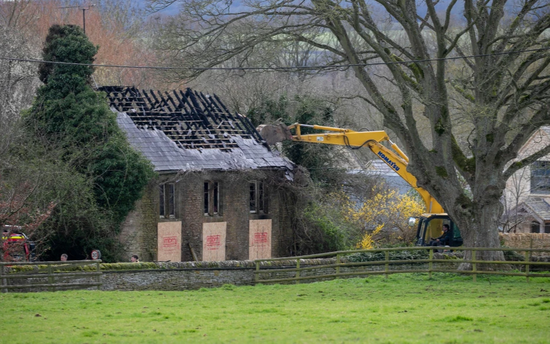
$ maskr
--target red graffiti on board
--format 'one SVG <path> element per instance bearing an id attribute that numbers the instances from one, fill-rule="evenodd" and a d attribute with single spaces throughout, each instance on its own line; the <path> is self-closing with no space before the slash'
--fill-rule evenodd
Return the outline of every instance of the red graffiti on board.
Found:
<path id="1" fill-rule="evenodd" d="M 218 250 L 221 246 L 221 235 L 208 235 L 206 238 L 206 246 L 207 250 Z"/>

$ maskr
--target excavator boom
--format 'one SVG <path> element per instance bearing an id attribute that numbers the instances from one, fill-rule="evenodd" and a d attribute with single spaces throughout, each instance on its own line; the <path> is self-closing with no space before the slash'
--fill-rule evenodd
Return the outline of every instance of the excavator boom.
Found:
<path id="1" fill-rule="evenodd" d="M 330 127 L 315 125 L 308 125 L 295 123 L 287 128 L 291 131 L 289 136 L 292 141 L 341 145 L 356 149 L 366 146 L 381 160 L 386 163 L 389 167 L 399 175 L 417 191 L 425 202 L 426 208 L 429 213 L 444 213 L 443 207 L 424 189 L 417 186 L 417 178 L 407 171 L 407 167 L 409 160 L 407 156 L 389 137 L 385 131 L 356 131 L 348 129 Z M 301 127 L 311 128 L 317 130 L 326 131 L 321 133 L 301 135 Z M 391 148 L 389 148 L 380 143 L 383 142 L 388 142 Z"/>
<path id="2" fill-rule="evenodd" d="M 417 226 L 417 245 L 425 246 L 430 238 L 441 236 L 441 229 L 443 224 L 449 225 L 453 231 L 453 239 L 449 245 L 454 246 L 459 246 L 463 243 L 459 230 L 445 212 L 442 206 L 430 195 L 428 191 L 417 185 L 417 178 L 407 171 L 409 159 L 405 153 L 390 139 L 385 131 L 356 131 L 348 129 L 315 125 L 293 124 L 289 126 L 280 123 L 275 125 L 263 125 L 258 128 L 262 137 L 271 145 L 285 140 L 346 146 L 353 149 L 357 149 L 366 146 L 380 159 L 414 188 L 419 193 L 426 205 L 427 214 L 418 217 L 412 218 Z M 301 128 L 311 128 L 322 132 L 314 134 L 301 134 Z M 388 142 L 389 148 L 381 143 Z"/>

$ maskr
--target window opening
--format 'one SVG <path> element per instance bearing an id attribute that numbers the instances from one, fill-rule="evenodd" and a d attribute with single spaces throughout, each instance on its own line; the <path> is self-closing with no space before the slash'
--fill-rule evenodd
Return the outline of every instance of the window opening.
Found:
<path id="1" fill-rule="evenodd" d="M 210 204 L 209 199 L 209 182 L 204 182 L 204 214 L 207 215 L 209 214 L 209 208 Z"/>
<path id="2" fill-rule="evenodd" d="M 540 194 L 550 194 L 550 161 L 535 161 L 531 166 L 531 193 Z"/>
<path id="3" fill-rule="evenodd" d="M 264 199 L 264 186 L 263 182 L 258 182 L 258 211 L 263 212 L 265 212 L 265 209 L 264 204 L 265 206 Z"/>
<path id="4" fill-rule="evenodd" d="M 213 212 L 214 214 L 218 214 L 219 206 L 219 183 L 217 182 L 213 182 L 213 205 Z"/>
<path id="5" fill-rule="evenodd" d="M 221 214 L 221 188 L 219 182 L 209 181 L 205 181 L 203 190 L 204 204 L 204 214 L 207 215 Z"/>
<path id="6" fill-rule="evenodd" d="M 263 182 L 259 181 L 249 182 L 250 189 L 249 190 L 249 195 L 250 213 L 267 213 L 267 205 L 266 190 Z"/>
<path id="7" fill-rule="evenodd" d="M 540 223 L 535 221 L 534 220 L 531 224 L 531 233 L 539 233 L 540 231 Z"/>
<path id="8" fill-rule="evenodd" d="M 168 218 L 166 217 L 174 218 L 176 214 L 175 213 L 175 184 L 171 183 L 163 184 L 159 185 L 159 216 L 162 218 Z"/>
<path id="9" fill-rule="evenodd" d="M 159 185 L 159 214 L 161 218 L 164 218 L 166 214 L 165 213 L 165 206 L 164 199 L 165 201 L 164 192 L 164 184 L 160 184 L 162 185 Z"/>
<path id="10" fill-rule="evenodd" d="M 250 211 L 251 213 L 255 213 L 257 212 L 256 193 L 256 182 L 251 182 L 250 185 Z"/>
<path id="11" fill-rule="evenodd" d="M 167 198 L 168 207 L 168 214 L 170 218 L 174 218 L 175 216 L 175 184 L 170 183 L 166 185 L 168 190 L 167 191 L 168 200 Z"/>

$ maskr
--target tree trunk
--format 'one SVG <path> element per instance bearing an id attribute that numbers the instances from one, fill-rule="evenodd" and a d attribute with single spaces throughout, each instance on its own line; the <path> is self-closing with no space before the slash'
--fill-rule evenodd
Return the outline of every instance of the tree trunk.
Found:
<path id="1" fill-rule="evenodd" d="M 497 248 L 501 247 L 498 229 L 495 224 L 499 223 L 498 218 L 502 212 L 502 204 L 498 200 L 475 207 L 472 210 L 473 216 L 467 222 L 463 223 L 459 217 L 457 220 L 464 242 L 463 247 L 474 248 L 480 247 L 491 248 Z M 475 251 L 475 260 L 494 261 L 503 261 L 505 260 L 503 251 Z M 477 270 L 496 270 L 505 267 L 501 264 L 477 264 Z M 464 263 L 458 268 L 461 270 L 472 270 L 471 263 Z M 464 260 L 472 260 L 472 251 L 464 251 Z"/>

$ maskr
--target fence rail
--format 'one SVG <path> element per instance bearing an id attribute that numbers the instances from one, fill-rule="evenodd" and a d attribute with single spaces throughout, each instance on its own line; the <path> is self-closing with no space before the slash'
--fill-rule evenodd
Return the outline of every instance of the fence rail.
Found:
<path id="1" fill-rule="evenodd" d="M 102 286 L 101 280 L 102 272 L 100 266 L 101 260 L 82 260 L 80 261 L 71 261 L 63 262 L 57 261 L 35 262 L 0 262 L 0 292 L 5 293 L 15 290 L 31 290 L 29 289 L 54 291 L 63 289 L 76 289 L 97 287 L 98 291 Z"/>
<path id="2" fill-rule="evenodd" d="M 389 274 L 404 273 L 428 273 L 431 279 L 433 272 L 472 274 L 474 282 L 480 274 L 511 276 L 525 276 L 528 282 L 530 277 L 550 277 L 550 260 L 542 262 L 534 261 L 533 252 L 546 253 L 550 256 L 550 249 L 507 248 L 429 247 L 401 247 L 364 250 L 341 251 L 288 258 L 281 258 L 259 259 L 255 260 L 254 282 L 264 284 L 290 282 L 298 283 L 308 280 L 323 280 L 347 277 L 355 277 L 373 275 L 383 275 L 387 278 Z M 481 251 L 493 251 L 514 252 L 519 260 L 491 261 L 477 259 L 476 254 Z M 404 259 L 390 259 L 391 252 L 427 252 L 427 257 Z M 349 260 L 353 255 L 364 254 L 384 254 L 384 259 L 361 261 Z M 330 259 L 329 262 L 318 265 L 309 264 L 304 266 L 308 259 L 318 259 L 320 258 Z M 459 258 L 460 253 L 471 252 L 469 259 Z M 470 270 L 458 269 L 463 264 L 469 264 Z M 489 266 L 495 267 L 501 266 L 504 268 L 487 270 Z M 531 268 L 537 268 L 541 272 L 533 272 Z M 277 263 L 283 263 L 279 267 Z M 439 254 L 441 250 L 446 250 Z M 519 268 L 515 270 L 511 268 Z"/>

